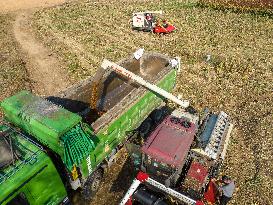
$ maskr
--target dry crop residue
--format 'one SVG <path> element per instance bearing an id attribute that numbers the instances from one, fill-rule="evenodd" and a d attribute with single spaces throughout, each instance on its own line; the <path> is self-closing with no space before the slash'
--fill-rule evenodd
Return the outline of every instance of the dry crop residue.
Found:
<path id="1" fill-rule="evenodd" d="M 230 8 L 243 10 L 256 11 L 264 11 L 271 12 L 272 14 L 273 5 L 273 1 L 271 0 L 239 0 L 241 1 L 235 0 L 200 0 L 200 2 L 204 5 L 213 6 L 211 7 L 218 8 Z"/>
<path id="2" fill-rule="evenodd" d="M 13 24 L 14 18 L 10 15 L 0 15 L 0 45 L 1 49 L 0 54 L 0 89 L 1 93 L 0 97 L 0 101 L 9 96 L 17 92 L 22 89 L 29 89 L 29 84 L 27 78 L 27 73 L 25 67 L 25 63 L 22 56 L 19 48 L 16 41 L 13 36 Z"/>
<path id="3" fill-rule="evenodd" d="M 0 0 L 0 13 L 5 13 L 14 11 L 27 9 L 39 7 L 47 7 L 52 6 L 63 3 L 66 1 L 64 0 Z"/>

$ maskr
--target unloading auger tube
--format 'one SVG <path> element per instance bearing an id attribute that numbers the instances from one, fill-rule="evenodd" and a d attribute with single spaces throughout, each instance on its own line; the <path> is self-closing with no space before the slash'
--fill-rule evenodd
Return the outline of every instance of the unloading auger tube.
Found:
<path id="1" fill-rule="evenodd" d="M 181 100 L 176 97 L 170 93 L 153 84 L 149 83 L 139 76 L 116 64 L 106 59 L 104 59 L 101 66 L 105 69 L 111 68 L 113 70 L 117 73 L 122 75 L 132 80 L 149 89 L 168 99 L 181 106 L 186 109 L 189 105 L 189 101 L 187 100 Z"/>
<path id="2" fill-rule="evenodd" d="M 127 192 L 121 201 L 119 205 L 127 205 L 131 204 L 130 201 L 132 196 L 138 188 L 141 185 L 139 184 L 145 183 L 149 184 L 161 191 L 178 200 L 181 202 L 185 203 L 188 205 L 196 205 L 200 204 L 200 201 L 196 201 L 174 190 L 170 188 L 169 188 L 162 184 L 150 178 L 148 174 L 140 171 L 137 175 Z"/>

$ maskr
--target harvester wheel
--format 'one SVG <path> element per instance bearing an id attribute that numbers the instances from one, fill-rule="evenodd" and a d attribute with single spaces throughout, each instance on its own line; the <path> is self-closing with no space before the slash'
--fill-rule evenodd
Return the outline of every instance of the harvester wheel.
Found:
<path id="1" fill-rule="evenodd" d="M 145 137 L 149 132 L 152 126 L 153 120 L 151 118 L 147 118 L 147 120 L 146 118 L 140 126 L 139 131 L 141 137 Z"/>
<path id="2" fill-rule="evenodd" d="M 156 109 L 151 113 L 150 117 L 151 115 L 152 120 L 156 123 L 157 123 L 161 120 L 163 115 L 163 111 L 160 109 Z"/>
<path id="3" fill-rule="evenodd" d="M 91 200 L 94 195 L 95 195 L 98 190 L 102 180 L 103 176 L 103 170 L 102 168 L 98 168 L 91 176 L 89 176 L 82 190 L 82 197 L 86 200 Z"/>

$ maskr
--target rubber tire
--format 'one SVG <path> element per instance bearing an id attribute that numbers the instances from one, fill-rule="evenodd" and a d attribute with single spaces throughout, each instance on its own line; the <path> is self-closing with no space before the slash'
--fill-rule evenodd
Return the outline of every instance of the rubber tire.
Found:
<path id="1" fill-rule="evenodd" d="M 157 123 L 161 120 L 163 115 L 163 111 L 161 109 L 157 109 L 155 110 L 151 113 L 151 117 L 154 122 Z"/>
<path id="2" fill-rule="evenodd" d="M 90 201 L 97 192 L 100 186 L 103 176 L 103 170 L 102 168 L 98 168 L 91 176 L 89 176 L 82 190 L 82 197 L 86 200 Z"/>
<path id="3" fill-rule="evenodd" d="M 146 118 L 148 119 L 144 120 L 139 129 L 139 133 L 141 137 L 142 137 L 146 136 L 149 132 L 152 126 L 153 121 L 152 120 L 151 118 Z"/>
<path id="4" fill-rule="evenodd" d="M 190 106 L 186 108 L 186 111 L 190 113 L 191 114 L 196 114 L 197 112 L 197 111 L 194 107 Z"/>

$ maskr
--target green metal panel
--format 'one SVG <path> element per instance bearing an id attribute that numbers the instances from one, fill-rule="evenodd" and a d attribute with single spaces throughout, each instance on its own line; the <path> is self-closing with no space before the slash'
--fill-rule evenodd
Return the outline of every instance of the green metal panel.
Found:
<path id="1" fill-rule="evenodd" d="M 60 148 L 59 137 L 69 130 L 81 121 L 81 117 L 50 102 L 40 97 L 34 95 L 27 91 L 23 91 L 15 95 L 6 99 L 1 103 L 5 116 L 8 120 L 32 135 L 45 145 L 57 153 L 62 156 L 63 148 Z"/>
<path id="2" fill-rule="evenodd" d="M 10 136 L 15 142 L 16 149 L 20 150 L 21 155 L 21 159 L 16 161 L 15 164 L 8 167 L 0 170 L 0 204 L 4 204 L 4 205 L 14 198 L 18 193 L 24 193 L 28 200 L 30 205 L 43 204 L 59 204 L 67 195 L 66 191 L 62 182 L 54 165 L 50 159 L 45 152 L 32 143 L 16 133 L 12 132 L 11 131 Z M 0 125 L 0 131 L 7 128 L 4 126 Z"/>
<path id="3" fill-rule="evenodd" d="M 27 187 L 33 198 L 34 198 L 35 202 L 34 204 L 59 204 L 67 195 L 65 188 L 53 164 L 47 156 L 44 161 L 47 165 L 47 167 L 45 167 L 44 171 L 37 175 L 33 180 L 28 183 Z"/>
<path id="4" fill-rule="evenodd" d="M 126 132 L 134 129 L 138 127 L 147 116 L 162 102 L 162 98 L 155 93 L 149 91 L 132 106 L 106 127 L 99 131 L 96 137 L 98 141 L 95 150 L 90 155 L 91 162 L 89 162 L 93 169 L 106 158 L 117 145 L 124 141 L 126 136 Z M 176 74 L 176 70 L 171 70 L 157 85 L 167 91 L 171 91 L 175 84 Z M 87 160 L 83 160 L 81 167 L 83 172 L 83 176 L 86 177 L 90 174 L 87 167 Z"/>

